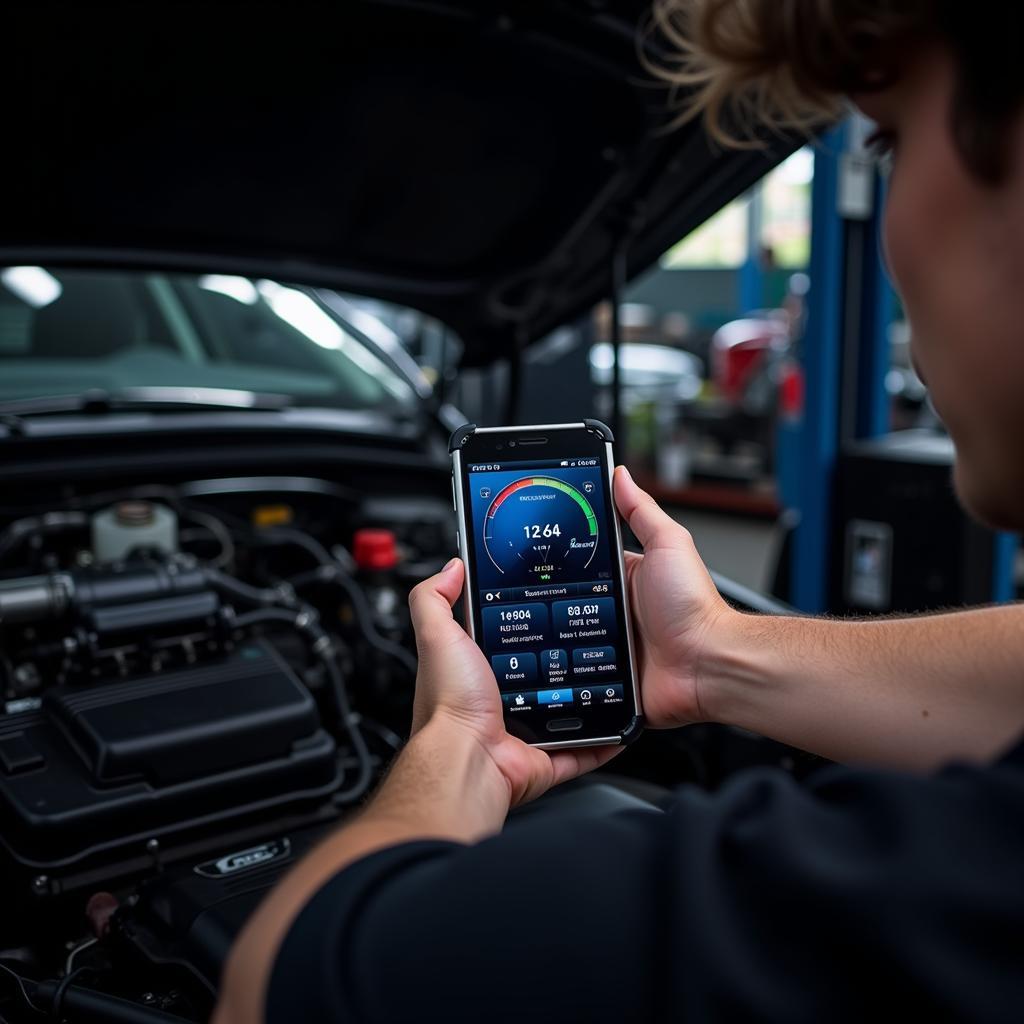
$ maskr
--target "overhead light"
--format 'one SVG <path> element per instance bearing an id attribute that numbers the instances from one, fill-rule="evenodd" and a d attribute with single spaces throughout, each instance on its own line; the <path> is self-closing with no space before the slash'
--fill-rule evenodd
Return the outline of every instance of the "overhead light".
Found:
<path id="1" fill-rule="evenodd" d="M 253 305 L 258 301 L 259 295 L 257 289 L 249 279 L 240 276 L 228 275 L 209 274 L 200 277 L 198 283 L 201 288 L 228 296 L 246 305 Z"/>
<path id="2" fill-rule="evenodd" d="M 42 267 L 34 266 L 16 266 L 6 268 L 0 272 L 0 280 L 13 293 L 29 305 L 38 309 L 46 306 L 57 300 L 63 292 L 62 286 L 56 278 Z"/>

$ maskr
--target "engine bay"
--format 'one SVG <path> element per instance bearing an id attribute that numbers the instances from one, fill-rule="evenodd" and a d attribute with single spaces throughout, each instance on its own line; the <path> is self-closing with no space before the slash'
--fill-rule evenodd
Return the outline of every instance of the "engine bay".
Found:
<path id="1" fill-rule="evenodd" d="M 0 920 L 0 1020 L 39 1019 L 32 1006 L 75 1020 L 206 1020 L 213 1008 L 220 971 L 233 938 L 264 893 L 306 848 L 363 800 L 403 740 L 411 712 L 415 664 L 407 591 L 451 554 L 452 508 L 442 498 L 367 497 L 326 479 L 270 477 L 195 481 L 104 490 L 70 488 L 63 504 L 11 506 L 0 525 L 0 850 L 6 911 Z"/>
<path id="2" fill-rule="evenodd" d="M 223 965 L 235 937 L 266 892 L 318 839 L 360 806 L 409 734 L 416 664 L 407 593 L 451 557 L 455 530 L 446 462 L 422 458 L 399 473 L 400 456 L 360 454 L 349 467 L 331 467 L 336 476 L 173 477 L 165 470 L 160 483 L 115 474 L 101 487 L 94 472 L 57 481 L 44 463 L 7 487 L 0 511 L 0 895 L 0 1021 L 22 1024 L 48 1016 L 71 1022 L 203 1022 L 210 1018 Z M 647 734 L 614 763 L 619 781 L 658 791 L 685 782 L 711 790 L 744 767 L 771 764 L 800 777 L 815 769 L 818 759 L 740 730 L 707 723 Z M 723 594 L 739 606 L 763 612 L 742 590 L 718 578 Z M 202 465 L 201 451 L 191 450 L 186 461 Z"/>

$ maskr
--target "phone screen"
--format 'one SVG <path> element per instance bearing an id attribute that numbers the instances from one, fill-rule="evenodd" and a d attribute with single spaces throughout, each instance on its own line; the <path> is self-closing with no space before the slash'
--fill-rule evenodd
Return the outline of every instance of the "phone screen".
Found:
<path id="1" fill-rule="evenodd" d="M 507 458 L 477 461 L 470 452 L 462 465 L 471 557 L 469 584 L 475 637 L 489 659 L 500 689 L 508 730 L 531 742 L 559 742 L 614 735 L 627 726 L 636 712 L 620 574 L 618 545 L 605 456 L 587 453 L 584 432 L 577 452 L 568 447 L 565 457 Z"/>

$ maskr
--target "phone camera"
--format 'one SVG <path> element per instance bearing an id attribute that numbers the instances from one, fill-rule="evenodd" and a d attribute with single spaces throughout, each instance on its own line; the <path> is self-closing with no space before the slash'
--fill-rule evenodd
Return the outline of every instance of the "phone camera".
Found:
<path id="1" fill-rule="evenodd" d="M 509 443 L 509 447 L 514 447 L 516 446 L 516 442 L 514 441 L 510 441 Z"/>

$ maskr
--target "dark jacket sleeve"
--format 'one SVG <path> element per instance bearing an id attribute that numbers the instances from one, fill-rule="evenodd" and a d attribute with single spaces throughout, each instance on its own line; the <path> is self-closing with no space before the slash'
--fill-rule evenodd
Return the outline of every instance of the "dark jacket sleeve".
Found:
<path id="1" fill-rule="evenodd" d="M 988 769 L 952 768 L 929 780 L 836 768 L 804 787 L 775 772 L 748 773 L 713 796 L 684 788 L 668 813 L 636 811 L 600 818 L 536 819 L 472 847 L 416 842 L 373 855 L 341 872 L 309 904 L 290 931 L 277 962 L 268 995 L 268 1024 L 301 1021 L 583 1022 L 660 1020 L 859 1021 L 907 1016 L 928 1020 L 1020 1020 L 1024 1003 L 1024 766 L 1018 758 Z"/>

